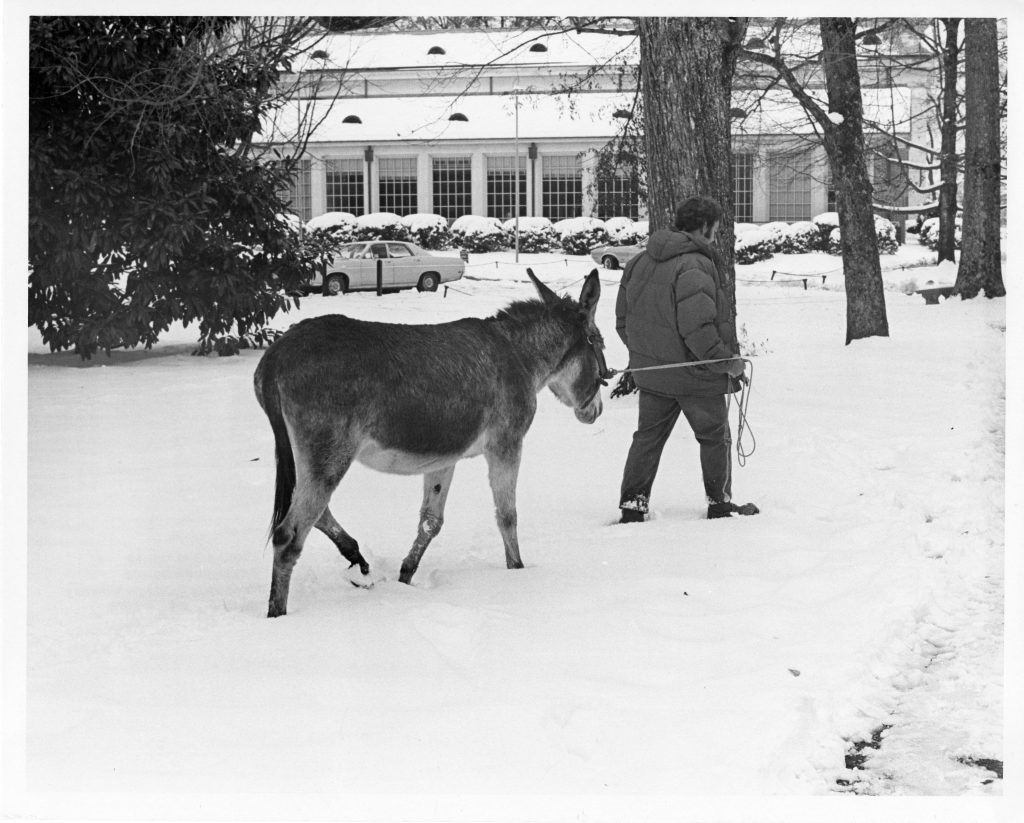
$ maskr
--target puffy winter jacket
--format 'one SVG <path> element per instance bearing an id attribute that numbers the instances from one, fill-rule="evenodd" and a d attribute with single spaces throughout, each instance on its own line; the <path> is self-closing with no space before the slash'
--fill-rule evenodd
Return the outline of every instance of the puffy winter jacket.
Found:
<path id="1" fill-rule="evenodd" d="M 739 353 L 733 310 L 715 261 L 715 253 L 707 240 L 701 235 L 675 230 L 658 230 L 650 236 L 645 253 L 630 261 L 623 274 L 616 303 L 617 331 L 629 350 L 631 368 L 732 357 Z M 712 396 L 735 392 L 740 383 L 725 373 L 727 363 L 702 366 L 636 372 L 632 375 L 639 389 L 662 395 Z"/>

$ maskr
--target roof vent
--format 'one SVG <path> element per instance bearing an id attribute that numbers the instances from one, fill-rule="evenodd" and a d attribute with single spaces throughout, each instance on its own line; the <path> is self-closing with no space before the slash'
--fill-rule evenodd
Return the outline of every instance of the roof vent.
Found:
<path id="1" fill-rule="evenodd" d="M 363 122 L 359 116 L 352 114 L 345 116 L 342 122 L 346 124 L 360 124 Z"/>
<path id="2" fill-rule="evenodd" d="M 530 52 L 547 52 L 548 48 L 544 44 L 540 43 L 534 43 L 529 49 Z"/>
<path id="3" fill-rule="evenodd" d="M 433 46 L 426 52 L 430 55 L 442 55 L 446 54 L 446 50 L 439 46 Z"/>
<path id="4" fill-rule="evenodd" d="M 468 117 L 462 113 L 456 112 L 449 116 L 449 121 L 468 122 Z"/>

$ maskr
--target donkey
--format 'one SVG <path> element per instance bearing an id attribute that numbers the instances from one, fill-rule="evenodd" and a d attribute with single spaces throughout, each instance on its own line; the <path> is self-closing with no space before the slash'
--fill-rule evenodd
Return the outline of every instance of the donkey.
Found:
<path id="1" fill-rule="evenodd" d="M 338 523 L 327 504 L 354 460 L 382 472 L 424 475 L 424 490 L 419 527 L 412 548 L 401 564 L 400 582 L 410 583 L 426 548 L 442 527 L 446 500 L 457 460 L 484 454 L 508 569 L 523 568 L 517 537 L 516 486 L 523 440 L 535 415 L 538 393 L 545 385 L 585 423 L 593 423 L 602 412 L 601 388 L 608 376 L 601 337 L 594 319 L 601 288 L 596 268 L 586 278 L 578 301 L 558 296 L 527 269 L 541 299 L 518 301 L 487 319 L 468 318 L 436 325 L 410 325 L 361 321 L 337 314 L 302 320 L 273 343 L 261 359 L 254 374 L 255 394 L 273 429 L 277 465 L 275 498 L 270 533 L 275 551 L 267 617 L 286 615 L 290 578 L 309 531 L 314 527 L 332 539 L 342 556 L 360 569 L 355 585 L 370 585 L 369 567 L 356 542 Z"/>

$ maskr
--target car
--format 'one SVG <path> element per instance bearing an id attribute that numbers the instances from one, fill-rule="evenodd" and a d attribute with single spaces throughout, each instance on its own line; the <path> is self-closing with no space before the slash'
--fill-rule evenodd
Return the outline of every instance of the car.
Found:
<path id="1" fill-rule="evenodd" d="M 618 269 L 624 266 L 632 259 L 645 251 L 645 244 L 620 245 L 609 244 L 596 247 L 591 252 L 591 257 L 605 268 L 612 270 Z"/>
<path id="2" fill-rule="evenodd" d="M 353 291 L 377 289 L 377 263 L 381 261 L 382 289 L 389 291 L 414 287 L 420 291 L 436 291 L 440 284 L 459 280 L 465 272 L 466 262 L 457 256 L 435 255 L 410 242 L 388 240 L 356 242 L 341 246 L 323 272 L 318 271 L 308 284 L 309 290 L 322 290 L 324 295 L 331 296 Z"/>

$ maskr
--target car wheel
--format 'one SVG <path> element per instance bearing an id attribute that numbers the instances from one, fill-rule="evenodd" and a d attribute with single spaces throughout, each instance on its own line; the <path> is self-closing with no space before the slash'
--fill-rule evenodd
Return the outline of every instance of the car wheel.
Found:
<path id="1" fill-rule="evenodd" d="M 417 287 L 418 290 L 422 292 L 426 291 L 433 292 L 437 290 L 440 282 L 439 277 L 435 272 L 426 272 L 420 278 Z"/>
<path id="2" fill-rule="evenodd" d="M 605 268 L 611 270 L 615 270 L 619 268 L 617 259 L 613 256 L 609 255 L 605 255 L 602 259 L 602 264 Z"/>
<path id="3" fill-rule="evenodd" d="M 324 296 L 334 296 L 344 294 L 348 289 L 348 282 L 346 277 L 341 274 L 333 274 L 328 277 L 324 284 Z"/>

